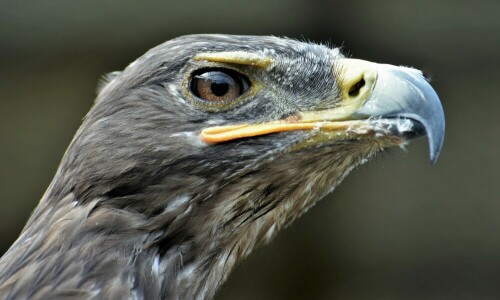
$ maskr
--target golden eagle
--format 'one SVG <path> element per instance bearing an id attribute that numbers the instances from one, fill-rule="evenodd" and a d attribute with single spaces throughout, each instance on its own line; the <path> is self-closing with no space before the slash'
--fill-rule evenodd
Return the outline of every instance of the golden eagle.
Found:
<path id="1" fill-rule="evenodd" d="M 380 64 L 347 58 L 338 49 L 289 39 L 261 36 L 191 35 L 174 39 L 155 47 L 103 84 L 94 104 L 64 155 L 57 173 L 20 236 L 0 261 L 0 298 L 6 299 L 210 299 L 238 262 L 334 189 L 352 169 L 388 147 L 401 145 L 413 138 L 426 135 L 429 140 L 431 161 L 437 160 L 444 139 L 444 114 L 438 97 L 420 71 L 412 68 Z"/>

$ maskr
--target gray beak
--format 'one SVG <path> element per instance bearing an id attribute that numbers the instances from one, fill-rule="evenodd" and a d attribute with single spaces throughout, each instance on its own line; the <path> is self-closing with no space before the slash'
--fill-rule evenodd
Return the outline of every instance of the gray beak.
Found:
<path id="1" fill-rule="evenodd" d="M 415 69 L 384 64 L 377 64 L 377 79 L 371 96 L 355 114 L 360 117 L 380 116 L 386 118 L 407 118 L 419 122 L 424 128 L 429 141 L 430 159 L 432 163 L 436 162 L 442 147 L 444 139 L 445 127 L 445 119 L 443 109 L 439 97 L 420 71 Z"/>

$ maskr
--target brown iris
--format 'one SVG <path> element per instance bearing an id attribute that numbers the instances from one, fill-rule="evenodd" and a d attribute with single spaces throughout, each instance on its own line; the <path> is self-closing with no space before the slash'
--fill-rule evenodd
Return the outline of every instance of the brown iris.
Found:
<path id="1" fill-rule="evenodd" d="M 204 100 L 212 102 L 229 101 L 234 100 L 245 92 L 249 87 L 247 79 L 242 75 L 232 70 L 222 69 L 210 69 L 206 70 L 202 70 L 191 78 L 190 89 L 195 96 Z"/>

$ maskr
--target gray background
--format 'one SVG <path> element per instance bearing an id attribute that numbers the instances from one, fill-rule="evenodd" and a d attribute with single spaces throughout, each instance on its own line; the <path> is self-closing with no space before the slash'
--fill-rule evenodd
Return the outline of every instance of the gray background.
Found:
<path id="1" fill-rule="evenodd" d="M 65 149 L 92 103 L 98 78 L 104 73 L 121 69 L 151 47 L 176 36 L 192 33 L 271 34 L 343 45 L 346 52 L 354 57 L 380 62 L 416 66 L 430 75 L 443 103 L 447 120 L 445 147 L 436 166 L 429 165 L 426 140 L 413 141 L 406 154 L 398 148 L 392 150 L 353 172 L 337 190 L 282 233 L 268 246 L 260 248 L 236 270 L 218 295 L 218 299 L 477 299 L 500 298 L 500 269 L 499 134 L 500 1 L 401 1 L 397 0 L 359 1 L 193 1 L 25 1 L 1 0 L 0 6 L 0 252 L 4 252 L 17 235 L 50 181 Z"/>

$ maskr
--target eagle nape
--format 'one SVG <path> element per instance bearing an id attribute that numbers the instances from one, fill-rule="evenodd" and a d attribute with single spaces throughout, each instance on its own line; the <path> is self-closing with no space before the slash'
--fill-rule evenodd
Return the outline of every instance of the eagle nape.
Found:
<path id="1" fill-rule="evenodd" d="M 294 220 L 336 187 L 351 170 L 387 148 L 404 144 L 415 137 L 428 136 L 431 162 L 436 162 L 444 140 L 444 113 L 437 95 L 419 70 L 345 58 L 338 49 L 276 37 L 219 35 L 190 35 L 171 40 L 154 48 L 102 84 L 96 100 L 68 148 L 53 180 L 16 241 L 0 260 L 0 298 L 8 299 L 211 299 L 239 261 L 251 253 L 255 246 L 270 240 L 279 230 Z"/>

